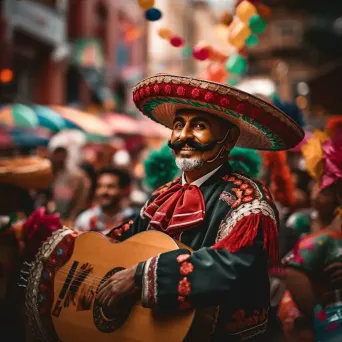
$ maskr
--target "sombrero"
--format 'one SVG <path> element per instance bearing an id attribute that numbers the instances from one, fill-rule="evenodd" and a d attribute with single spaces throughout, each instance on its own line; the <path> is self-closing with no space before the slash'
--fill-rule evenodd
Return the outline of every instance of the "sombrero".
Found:
<path id="1" fill-rule="evenodd" d="M 15 157 L 0 159 L 0 184 L 8 184 L 20 187 L 26 189 L 42 189 L 46 188 L 51 184 L 52 180 L 52 171 L 51 162 L 47 159 L 31 156 L 33 157 Z"/>
<path id="2" fill-rule="evenodd" d="M 304 132 L 293 120 L 275 106 L 257 97 L 230 86 L 189 77 L 177 76 L 165 74 L 160 74 L 148 78 L 138 83 L 133 90 L 133 100 L 140 111 L 151 119 L 171 129 L 175 114 L 179 109 L 195 109 L 205 111 L 229 121 L 240 128 L 240 136 L 236 145 L 242 147 L 273 151 L 290 149 L 298 144 L 304 138 Z"/>

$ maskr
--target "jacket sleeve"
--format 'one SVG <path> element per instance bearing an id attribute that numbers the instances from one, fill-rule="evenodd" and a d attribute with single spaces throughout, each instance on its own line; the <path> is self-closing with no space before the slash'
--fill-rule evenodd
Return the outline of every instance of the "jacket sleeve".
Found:
<path id="1" fill-rule="evenodd" d="M 192 253 L 185 249 L 181 249 L 161 254 L 148 260 L 145 265 L 142 282 L 142 302 L 145 307 L 152 307 L 156 306 L 160 307 L 185 309 L 193 307 L 207 307 L 217 305 L 223 301 L 232 303 L 236 300 L 240 285 L 249 271 L 261 258 L 265 258 L 265 253 L 263 247 L 263 236 L 261 229 L 252 246 L 246 247 L 235 253 L 231 253 L 225 248 L 215 248 L 215 246 L 206 248 L 202 248 Z"/>

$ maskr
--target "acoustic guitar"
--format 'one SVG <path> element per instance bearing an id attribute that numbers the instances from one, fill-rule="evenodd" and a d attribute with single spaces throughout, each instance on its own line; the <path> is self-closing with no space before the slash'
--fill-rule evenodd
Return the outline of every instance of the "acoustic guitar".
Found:
<path id="1" fill-rule="evenodd" d="M 119 303 L 115 314 L 108 317 L 96 297 L 99 286 L 115 273 L 127 268 L 158 254 L 185 247 L 163 233 L 154 231 L 148 231 L 138 234 L 123 242 L 117 242 L 99 233 L 89 232 L 78 235 L 72 230 L 65 228 L 56 232 L 44 243 L 31 267 L 27 284 L 26 299 L 26 305 L 29 322 L 35 333 L 36 339 L 43 341 L 83 342 L 87 341 L 98 342 L 153 342 L 208 341 L 208 337 L 212 331 L 215 314 L 215 310 L 209 309 L 202 311 L 193 310 L 174 312 L 157 311 L 142 307 L 141 303 L 139 298 L 130 298 Z"/>

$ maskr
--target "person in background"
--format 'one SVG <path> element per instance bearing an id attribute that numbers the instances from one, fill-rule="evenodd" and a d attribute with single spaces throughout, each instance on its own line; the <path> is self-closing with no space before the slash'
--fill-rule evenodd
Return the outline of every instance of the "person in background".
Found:
<path id="1" fill-rule="evenodd" d="M 342 217 L 341 213 L 342 199 L 342 132 L 341 130 L 330 136 L 325 132 L 316 131 L 313 136 L 302 148 L 308 171 L 316 181 L 312 194 L 313 207 L 317 212 L 315 226 L 311 228 L 312 233 L 306 235 L 300 239 L 290 253 L 283 259 L 285 282 L 292 298 L 302 316 L 302 322 L 306 321 L 306 329 L 311 329 L 315 341 L 326 342 L 336 342 L 342 340 L 342 307 L 341 303 L 342 283 L 338 278 L 341 273 L 342 255 Z"/>
<path id="2" fill-rule="evenodd" d="M 66 148 L 62 147 L 57 147 L 50 153 L 50 158 L 52 165 L 54 177 L 53 183 L 51 188 L 52 190 L 52 202 L 48 206 L 49 210 L 59 212 L 62 220 L 73 222 L 79 213 L 87 207 L 87 203 L 90 186 L 90 182 L 85 173 L 81 169 L 75 168 L 71 169 L 67 167 L 67 163 L 68 153 Z"/>
<path id="3" fill-rule="evenodd" d="M 125 171 L 110 167 L 106 167 L 98 172 L 95 193 L 95 198 L 97 205 L 93 208 L 86 210 L 78 216 L 74 224 L 75 228 L 82 231 L 100 231 L 104 234 L 108 233 L 111 229 L 111 228 L 122 224 L 135 214 L 134 210 L 130 208 L 124 208 L 123 203 L 128 197 L 130 193 L 131 181 L 130 175 Z"/>

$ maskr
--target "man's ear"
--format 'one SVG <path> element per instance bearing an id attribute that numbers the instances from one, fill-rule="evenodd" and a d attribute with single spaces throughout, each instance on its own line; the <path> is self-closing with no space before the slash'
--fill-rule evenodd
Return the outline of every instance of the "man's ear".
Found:
<path id="1" fill-rule="evenodd" d="M 227 137 L 225 145 L 226 149 L 229 151 L 234 147 L 240 135 L 240 131 L 238 127 L 237 126 L 233 126 L 230 130 Z"/>

